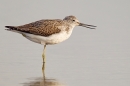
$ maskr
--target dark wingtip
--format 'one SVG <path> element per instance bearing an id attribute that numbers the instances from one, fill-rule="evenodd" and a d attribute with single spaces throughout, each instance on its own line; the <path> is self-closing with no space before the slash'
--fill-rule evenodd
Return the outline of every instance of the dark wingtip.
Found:
<path id="1" fill-rule="evenodd" d="M 7 28 L 9 28 L 9 26 L 4 26 Z M 4 29 L 7 30 L 11 30 L 9 29 Z"/>
<path id="2" fill-rule="evenodd" d="M 7 28 L 12 28 L 12 26 L 4 26 Z"/>
<path id="3" fill-rule="evenodd" d="M 5 26 L 7 28 L 10 26 Z"/>
<path id="4" fill-rule="evenodd" d="M 17 28 L 13 26 L 5 26 L 5 27 L 10 29 L 4 29 L 7 30 L 16 30 Z"/>

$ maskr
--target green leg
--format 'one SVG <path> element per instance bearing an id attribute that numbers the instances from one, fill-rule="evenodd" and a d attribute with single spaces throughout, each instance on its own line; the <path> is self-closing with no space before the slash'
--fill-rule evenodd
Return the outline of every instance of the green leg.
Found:
<path id="1" fill-rule="evenodd" d="M 45 55 L 46 45 L 44 45 L 44 48 L 42 56 L 43 60 L 43 63 L 45 63 L 45 57 L 46 59 Z"/>

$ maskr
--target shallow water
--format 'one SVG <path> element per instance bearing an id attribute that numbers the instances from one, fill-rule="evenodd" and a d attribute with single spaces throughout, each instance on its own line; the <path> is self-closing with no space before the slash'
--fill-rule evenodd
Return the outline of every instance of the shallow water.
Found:
<path id="1" fill-rule="evenodd" d="M 104 1 L 99 2 L 91 1 L 75 1 L 75 5 L 72 5 L 73 1 L 60 1 L 55 2 L 49 1 L 28 1 L 24 0 L 20 1 L 16 0 L 12 1 L 5 0 L 1 0 L 0 7 L 1 12 L 0 21 L 1 21 L 0 28 L 0 86 L 26 86 L 33 85 L 31 86 L 39 85 L 43 84 L 42 79 L 43 76 L 42 71 L 42 56 L 43 46 L 32 42 L 26 39 L 19 34 L 11 32 L 5 30 L 4 25 L 20 25 L 34 21 L 44 18 L 44 19 L 49 18 L 63 18 L 67 15 L 74 14 L 78 19 L 84 23 L 93 24 L 99 27 L 95 30 L 88 29 L 81 27 L 76 27 L 73 32 L 70 38 L 64 42 L 56 45 L 51 45 L 47 46 L 46 50 L 46 61 L 45 72 L 46 80 L 51 83 L 60 83 L 57 85 L 74 86 L 129 86 L 130 84 L 130 38 L 129 40 L 130 34 L 130 25 L 129 27 L 130 21 L 129 19 L 130 11 L 126 9 L 130 8 L 129 7 L 129 2 L 119 1 L 118 2 L 111 0 L 107 2 L 102 2 Z M 61 8 L 59 9 L 59 5 L 58 3 L 60 3 Z M 48 7 L 48 4 L 53 5 Z M 59 15 L 57 11 L 61 12 Z M 71 7 L 71 10 L 68 9 Z M 63 10 L 65 11 L 61 10 L 60 9 L 65 9 Z"/>

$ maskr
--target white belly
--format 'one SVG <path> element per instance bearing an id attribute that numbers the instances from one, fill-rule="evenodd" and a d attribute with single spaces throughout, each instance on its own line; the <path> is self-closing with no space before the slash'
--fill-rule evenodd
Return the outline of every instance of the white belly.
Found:
<path id="1" fill-rule="evenodd" d="M 30 40 L 37 43 L 45 45 L 43 44 L 56 44 L 61 42 L 69 38 L 72 32 L 73 31 L 69 31 L 69 33 L 66 33 L 66 31 L 62 31 L 62 32 L 56 34 L 50 35 L 52 36 L 47 37 L 36 35 L 25 33 L 23 33 L 24 37 L 25 37 Z"/>

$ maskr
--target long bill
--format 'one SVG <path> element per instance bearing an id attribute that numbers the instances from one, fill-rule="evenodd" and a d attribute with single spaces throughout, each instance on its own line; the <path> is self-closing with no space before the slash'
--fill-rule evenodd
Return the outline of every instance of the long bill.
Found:
<path id="1" fill-rule="evenodd" d="M 92 29 L 95 29 L 96 26 L 92 25 L 85 24 L 81 23 L 79 23 L 79 26 L 81 26 Z"/>

